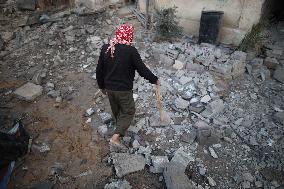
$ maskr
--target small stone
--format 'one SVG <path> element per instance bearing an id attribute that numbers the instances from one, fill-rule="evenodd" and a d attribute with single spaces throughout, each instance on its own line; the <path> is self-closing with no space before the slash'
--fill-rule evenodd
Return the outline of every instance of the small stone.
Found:
<path id="1" fill-rule="evenodd" d="M 146 123 L 146 122 L 145 118 L 140 119 L 134 126 L 131 125 L 128 129 L 128 131 L 132 132 L 137 134 L 142 128 Z"/>
<path id="2" fill-rule="evenodd" d="M 223 137 L 224 141 L 231 143 L 233 143 L 232 139 L 228 137 L 224 137 L 224 139 Z"/>
<path id="3" fill-rule="evenodd" d="M 57 103 L 61 103 L 62 102 L 62 98 L 63 97 L 59 96 L 55 98 L 57 99 L 55 100 Z"/>
<path id="4" fill-rule="evenodd" d="M 256 181 L 255 184 L 256 188 L 262 188 L 263 187 L 263 183 L 260 181 Z"/>
<path id="5" fill-rule="evenodd" d="M 264 65 L 269 69 L 271 69 L 275 70 L 279 64 L 278 60 L 276 58 L 266 57 L 264 61 Z"/>
<path id="6" fill-rule="evenodd" d="M 246 181 L 253 182 L 254 181 L 254 177 L 250 174 L 252 173 L 243 173 L 243 179 Z"/>
<path id="7" fill-rule="evenodd" d="M 137 150 L 140 146 L 139 142 L 136 140 L 134 140 L 132 144 L 132 147 L 136 149 L 137 147 Z"/>
<path id="8" fill-rule="evenodd" d="M 153 173 L 163 173 L 164 169 L 169 162 L 168 157 L 166 156 L 151 156 L 151 160 L 152 160 L 153 167 L 150 167 L 150 171 Z"/>
<path id="9" fill-rule="evenodd" d="M 190 133 L 184 132 L 181 136 L 181 141 L 191 144 L 194 142 L 197 136 L 197 134 L 195 130 L 191 130 L 193 131 L 190 131 Z"/>
<path id="10" fill-rule="evenodd" d="M 184 68 L 184 63 L 178 60 L 175 60 L 175 64 L 173 66 L 174 69 L 180 70 Z"/>
<path id="11" fill-rule="evenodd" d="M 189 102 L 185 100 L 180 97 L 176 99 L 175 102 L 175 106 L 180 109 L 185 109 L 189 106 Z"/>
<path id="12" fill-rule="evenodd" d="M 206 169 L 203 167 L 199 167 L 199 174 L 203 176 L 205 176 L 206 172 Z"/>
<path id="13" fill-rule="evenodd" d="M 53 83 L 49 82 L 47 82 L 46 86 L 47 88 L 54 89 L 55 87 L 55 85 Z"/>
<path id="14" fill-rule="evenodd" d="M 163 176 L 160 176 L 159 178 L 159 182 L 162 182 L 164 180 Z"/>
<path id="15" fill-rule="evenodd" d="M 212 98 L 208 95 L 205 95 L 205 96 L 201 98 L 200 102 L 204 103 L 208 103 L 211 99 Z"/>
<path id="16" fill-rule="evenodd" d="M 208 182 L 210 186 L 215 187 L 217 185 L 215 181 L 214 182 L 213 178 L 209 177 L 207 177 Z"/>
<path id="17" fill-rule="evenodd" d="M 101 125 L 103 126 L 99 126 L 98 129 L 99 134 L 103 137 L 107 134 L 108 130 L 107 125 Z"/>
<path id="18" fill-rule="evenodd" d="M 59 91 L 52 90 L 48 92 L 47 95 L 48 96 L 54 98 L 58 97 L 59 95 L 60 97 L 60 91 Z"/>
<path id="19" fill-rule="evenodd" d="M 242 183 L 243 189 L 247 189 L 251 188 L 250 182 L 246 181 Z"/>
<path id="20" fill-rule="evenodd" d="M 17 95 L 18 98 L 28 101 L 32 101 L 34 100 L 41 95 L 43 90 L 42 86 L 33 84 L 33 83 L 28 82 L 28 83 L 15 90 L 14 94 Z"/>
<path id="21" fill-rule="evenodd" d="M 90 118 L 88 118 L 85 123 L 91 123 L 92 119 Z"/>
<path id="22" fill-rule="evenodd" d="M 217 159 L 218 157 L 218 156 L 212 147 L 210 147 L 208 148 L 210 153 L 213 158 Z"/>
<path id="23" fill-rule="evenodd" d="M 105 185 L 104 189 L 132 189 L 132 187 L 128 181 L 124 180 L 118 180 L 118 181 L 110 183 Z"/>
<path id="24" fill-rule="evenodd" d="M 86 114 L 89 116 L 90 116 L 96 111 L 92 108 L 90 108 L 86 110 Z"/>

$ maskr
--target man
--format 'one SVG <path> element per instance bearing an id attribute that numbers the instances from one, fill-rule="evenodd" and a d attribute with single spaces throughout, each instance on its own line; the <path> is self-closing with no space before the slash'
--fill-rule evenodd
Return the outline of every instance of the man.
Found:
<path id="1" fill-rule="evenodd" d="M 96 77 L 99 88 L 108 96 L 114 119 L 116 123 L 116 128 L 110 142 L 115 145 L 120 145 L 120 137 L 124 136 L 126 131 L 129 127 L 135 113 L 135 107 L 132 90 L 133 88 L 133 83 L 136 71 L 143 77 L 153 84 L 159 84 L 158 78 L 148 69 L 142 61 L 140 56 L 136 48 L 132 46 L 134 35 L 134 27 L 131 25 L 123 24 L 116 31 L 114 39 L 110 40 L 109 44 L 103 45 L 96 70 Z"/>

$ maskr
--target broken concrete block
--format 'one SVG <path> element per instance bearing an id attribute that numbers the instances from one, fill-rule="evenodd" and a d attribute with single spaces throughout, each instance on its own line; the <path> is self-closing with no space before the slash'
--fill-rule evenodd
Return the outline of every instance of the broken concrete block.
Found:
<path id="1" fill-rule="evenodd" d="M 171 162 L 165 167 L 163 175 L 164 175 L 165 182 L 168 189 L 189 189 L 194 188 L 186 174 L 184 173 L 185 168 L 183 165 L 173 162 L 173 163 Z"/>
<path id="2" fill-rule="evenodd" d="M 150 171 L 153 173 L 163 173 L 165 167 L 169 162 L 168 157 L 166 156 L 151 156 L 151 158 L 153 166 L 150 167 Z"/>
<path id="3" fill-rule="evenodd" d="M 181 109 L 185 109 L 189 106 L 189 102 L 185 100 L 180 97 L 176 99 L 174 103 L 177 108 Z"/>
<path id="4" fill-rule="evenodd" d="M 118 180 L 118 181 L 110 183 L 105 185 L 104 189 L 132 189 L 132 187 L 128 181 L 124 180 Z"/>
<path id="5" fill-rule="evenodd" d="M 145 159 L 143 156 L 134 154 L 122 153 L 113 153 L 111 155 L 115 169 L 116 173 L 116 175 L 120 178 L 130 173 L 132 173 L 138 171 L 143 170 L 145 166 Z"/>
<path id="6" fill-rule="evenodd" d="M 33 84 L 34 83 L 27 82 L 29 83 L 27 83 L 19 88 L 15 90 L 14 94 L 17 95 L 18 98 L 28 101 L 32 101 L 34 100 L 41 95 L 43 90 L 42 86 Z"/>
<path id="7" fill-rule="evenodd" d="M 273 76 L 274 78 L 275 79 L 280 82 L 283 83 L 284 83 L 284 68 L 278 67 L 275 71 Z"/>
<path id="8" fill-rule="evenodd" d="M 173 66 L 174 69 L 180 70 L 184 68 L 184 63 L 178 60 L 175 60 L 175 64 Z"/>

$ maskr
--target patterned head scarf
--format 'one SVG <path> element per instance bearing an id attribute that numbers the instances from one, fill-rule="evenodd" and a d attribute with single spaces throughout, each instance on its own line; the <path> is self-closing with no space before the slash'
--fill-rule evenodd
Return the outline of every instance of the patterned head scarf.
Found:
<path id="1" fill-rule="evenodd" d="M 110 49 L 112 59 L 114 57 L 115 45 L 118 44 L 122 44 L 131 45 L 133 43 L 134 33 L 134 27 L 131 25 L 127 24 L 123 24 L 116 30 L 115 34 L 115 38 L 111 40 L 110 41 L 109 43 L 110 45 L 107 50 L 106 52 L 107 54 Z"/>

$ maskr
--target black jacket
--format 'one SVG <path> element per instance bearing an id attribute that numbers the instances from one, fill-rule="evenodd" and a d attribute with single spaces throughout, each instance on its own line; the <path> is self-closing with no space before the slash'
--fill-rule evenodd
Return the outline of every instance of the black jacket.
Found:
<path id="1" fill-rule="evenodd" d="M 114 59 L 110 55 L 110 50 L 107 54 L 106 52 L 109 45 L 107 44 L 102 46 L 98 63 L 96 70 L 96 77 L 98 85 L 100 89 L 106 89 L 116 91 L 125 91 L 133 89 L 133 83 L 135 75 L 135 70 L 143 77 L 153 84 L 157 82 L 158 78 L 148 69 L 142 61 L 140 56 L 136 48 L 132 46 L 119 44 L 115 45 Z"/>

